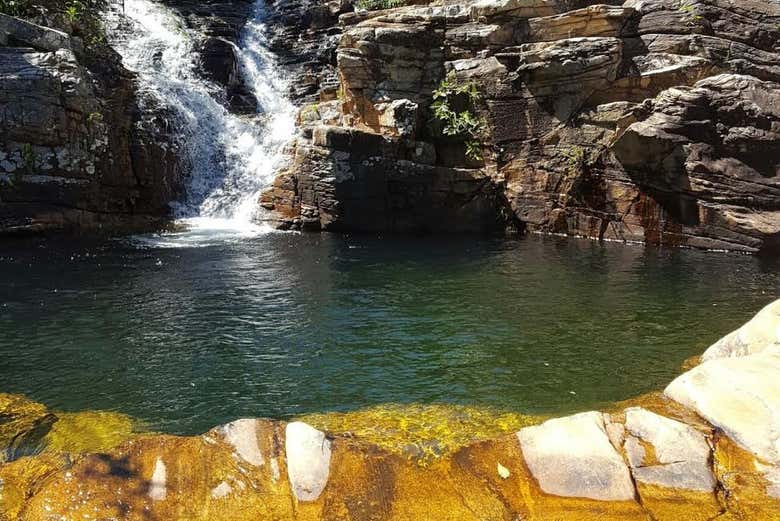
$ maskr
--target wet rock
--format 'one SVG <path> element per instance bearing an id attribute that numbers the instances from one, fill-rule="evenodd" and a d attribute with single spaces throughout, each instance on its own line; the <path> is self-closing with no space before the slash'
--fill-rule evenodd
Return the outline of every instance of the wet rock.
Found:
<path id="1" fill-rule="evenodd" d="M 626 418 L 625 427 L 630 436 L 625 443 L 628 458 L 632 473 L 636 481 L 670 488 L 706 492 L 713 492 L 716 483 L 709 466 L 710 448 L 704 435 L 686 424 L 660 416 L 641 408 L 630 408 L 625 411 Z M 640 442 L 648 443 L 653 449 L 652 455 L 646 452 Z"/>
<path id="2" fill-rule="evenodd" d="M 71 39 L 67 33 L 54 29 L 42 26 L 17 18 L 0 13 L 0 46 L 15 47 L 31 47 L 39 51 L 52 52 L 63 49 L 73 50 Z"/>
<path id="3" fill-rule="evenodd" d="M 327 484 L 330 471 L 331 457 L 331 441 L 326 438 L 325 434 L 302 422 L 294 422 L 286 425 L 285 436 L 288 475 L 294 495 L 300 501 L 312 501 L 318 498 Z"/>
<path id="4" fill-rule="evenodd" d="M 588 412 L 548 421 L 540 425 L 521 429 L 517 434 L 526 463 L 542 490 L 547 493 L 567 497 L 580 497 L 606 501 L 625 501 L 634 499 L 635 492 L 629 471 L 622 458 L 610 442 L 606 430 L 603 416 L 597 412 Z"/>
<path id="5" fill-rule="evenodd" d="M 777 435 L 780 430 L 780 383 L 776 377 L 780 368 L 780 349 L 771 347 L 758 353 L 737 358 L 724 358 L 707 361 L 677 378 L 666 388 L 665 393 L 674 400 L 692 409 L 735 441 L 768 464 L 780 465 L 780 440 Z"/>
<path id="6" fill-rule="evenodd" d="M 728 514 L 738 519 L 775 519 L 780 518 L 780 501 L 776 493 L 776 482 L 774 478 L 777 474 L 778 466 L 759 461 L 754 454 L 741 448 L 732 440 L 724 436 L 717 439 L 713 459 L 713 467 L 719 483 L 724 492 L 724 507 Z"/>
<path id="7" fill-rule="evenodd" d="M 9 463 L 0 463 L 0 518 L 4 521 L 15 521 L 22 518 L 20 514 L 27 505 L 29 500 L 43 487 L 48 477 L 69 467 L 71 461 L 66 455 L 54 453 L 45 453 L 34 456 L 24 456 Z"/>
<path id="8" fill-rule="evenodd" d="M 140 426 L 137 421 L 126 415 L 112 411 L 81 411 L 77 412 L 56 412 L 56 421 L 42 440 L 43 451 L 57 453 L 67 453 L 75 455 L 81 454 L 107 451 L 130 439 L 137 436 Z"/>
<path id="9" fill-rule="evenodd" d="M 25 504 L 25 520 L 47 520 L 54 511 L 61 519 L 116 518 L 129 520 L 158 519 L 214 520 L 259 519 L 290 519 L 294 517 L 290 487 L 271 464 L 256 466 L 242 459 L 233 445 L 222 439 L 224 429 L 216 429 L 202 436 L 184 437 L 153 435 L 141 436 L 107 452 L 85 456 L 66 469 L 51 473 Z M 283 436 L 283 428 L 274 422 L 267 422 L 258 428 L 260 449 L 266 461 L 276 461 L 284 473 L 283 445 L 277 441 Z"/>
<path id="10" fill-rule="evenodd" d="M 212 38 L 207 39 L 200 47 L 200 63 L 206 77 L 226 87 L 232 87 L 237 86 L 240 81 L 237 60 L 234 51 L 234 46 L 229 41 L 219 38 Z"/>
<path id="11" fill-rule="evenodd" d="M 0 463 L 12 461 L 23 455 L 37 452 L 41 447 L 43 438 L 50 430 L 57 418 L 43 405 L 32 401 L 20 395 L 0 393 Z"/>
<path id="12" fill-rule="evenodd" d="M 765 307 L 748 322 L 738 329 L 727 335 L 708 348 L 702 356 L 702 361 L 706 361 L 729 357 L 741 357 L 761 352 L 780 343 L 780 300 L 776 300 Z"/>

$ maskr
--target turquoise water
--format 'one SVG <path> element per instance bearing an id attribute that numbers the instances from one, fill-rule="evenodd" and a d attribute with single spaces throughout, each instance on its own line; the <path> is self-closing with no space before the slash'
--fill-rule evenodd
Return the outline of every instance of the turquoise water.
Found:
<path id="1" fill-rule="evenodd" d="M 594 407 L 660 388 L 679 372 L 680 363 L 745 321 L 779 294 L 780 264 L 777 260 L 689 250 L 667 250 L 535 236 L 518 239 L 459 237 L 432 239 L 271 233 L 237 240 L 161 249 L 158 241 L 17 241 L 3 243 L 0 260 L 0 392 L 21 392 L 60 410 L 112 409 L 138 417 L 158 429 L 176 433 L 196 433 L 240 416 L 288 417 L 310 412 L 355 409 L 380 403 L 454 403 L 486 406 L 527 413 L 559 413 Z"/>

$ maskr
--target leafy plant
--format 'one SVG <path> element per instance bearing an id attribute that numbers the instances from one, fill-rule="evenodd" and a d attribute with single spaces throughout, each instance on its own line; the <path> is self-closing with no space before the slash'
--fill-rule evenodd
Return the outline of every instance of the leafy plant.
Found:
<path id="1" fill-rule="evenodd" d="M 99 112 L 92 112 L 88 115 L 87 120 L 87 122 L 89 126 L 96 125 L 94 124 L 100 123 L 104 120 L 103 115 Z"/>
<path id="2" fill-rule="evenodd" d="M 316 119 L 318 116 L 319 103 L 313 103 L 304 107 L 301 111 L 301 119 L 306 120 L 312 119 Z"/>
<path id="3" fill-rule="evenodd" d="M 567 159 L 569 171 L 573 173 L 577 171 L 585 164 L 586 160 L 586 153 L 584 148 L 580 146 L 573 146 L 563 152 L 563 154 Z"/>
<path id="4" fill-rule="evenodd" d="M 66 6 L 65 10 L 65 14 L 70 22 L 72 24 L 78 20 L 81 16 L 84 9 L 84 5 L 80 1 L 76 0 L 71 2 Z"/>
<path id="5" fill-rule="evenodd" d="M 407 5 L 408 0 L 357 0 L 355 7 L 359 10 L 363 10 L 370 11 L 388 9 L 399 7 Z"/>
<path id="6" fill-rule="evenodd" d="M 459 136 L 465 138 L 466 152 L 467 157 L 477 160 L 482 160 L 481 142 L 485 132 L 486 122 L 474 113 L 475 107 L 481 98 L 476 82 L 460 82 L 453 72 L 446 77 L 442 80 L 439 86 L 433 93 L 434 102 L 431 107 L 435 118 L 443 124 L 442 134 L 449 136 Z M 459 101 L 463 109 L 458 109 Z"/>
<path id="7" fill-rule="evenodd" d="M 684 14 L 684 19 L 688 25 L 695 25 L 698 21 L 702 20 L 702 17 L 696 13 L 696 6 L 689 0 L 682 0 L 678 6 L 678 11 Z"/>

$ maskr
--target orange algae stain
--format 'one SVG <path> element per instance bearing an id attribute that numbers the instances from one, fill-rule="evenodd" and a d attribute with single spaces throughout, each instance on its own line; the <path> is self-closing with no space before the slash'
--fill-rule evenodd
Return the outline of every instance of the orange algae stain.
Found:
<path id="1" fill-rule="evenodd" d="M 686 372 L 692 369 L 701 364 L 702 359 L 701 355 L 697 355 L 687 359 L 683 362 L 681 366 L 682 372 Z"/>
<path id="2" fill-rule="evenodd" d="M 633 407 L 640 407 L 657 414 L 687 424 L 703 433 L 708 434 L 711 432 L 711 426 L 694 412 L 667 397 L 660 391 L 653 391 L 639 396 L 618 402 L 605 408 L 604 411 L 610 414 L 613 418 L 613 420 L 621 423 L 625 423 L 625 409 Z"/>
<path id="3" fill-rule="evenodd" d="M 375 445 L 395 454 L 399 454 L 424 464 L 474 442 L 498 437 L 518 430 L 523 427 L 540 423 L 547 418 L 540 416 L 532 416 L 489 408 L 448 404 L 386 404 L 353 411 L 309 414 L 296 418 L 321 430 L 340 436 L 344 436 Z"/>
<path id="4" fill-rule="evenodd" d="M 48 477 L 60 470 L 67 468 L 70 462 L 67 456 L 59 454 L 45 454 L 36 456 L 24 456 L 12 462 L 0 465 L 0 520 L 16 520 L 27 502 L 43 484 Z"/>
<path id="5" fill-rule="evenodd" d="M 717 436 L 715 442 L 714 460 L 713 465 L 716 477 L 723 488 L 720 493 L 722 502 L 728 511 L 736 519 L 741 519 L 753 521 L 775 521 L 780 519 L 780 499 L 770 496 L 769 491 L 773 485 L 767 478 L 765 473 L 770 467 L 758 459 L 750 452 L 740 447 L 732 440 L 724 436 Z"/>
<path id="6" fill-rule="evenodd" d="M 724 510 L 715 492 L 711 493 L 669 488 L 645 483 L 637 483 L 637 489 L 643 505 L 655 521 L 709 521 L 722 514 Z"/>
<path id="7" fill-rule="evenodd" d="M 108 453 L 85 456 L 65 473 L 61 473 L 52 479 L 30 500 L 25 519 L 31 521 L 48 520 L 51 512 L 57 512 L 62 519 L 104 519 L 143 520 L 154 519 L 200 521 L 231 521 L 243 519 L 291 519 L 294 515 L 289 487 L 276 485 L 271 465 L 254 466 L 240 459 L 232 446 L 219 440 L 196 437 L 181 437 L 160 435 L 136 439 L 126 443 Z"/>
<path id="8" fill-rule="evenodd" d="M 501 438 L 477 443 L 457 451 L 453 456 L 453 460 L 464 470 L 480 478 L 481 482 L 497 496 L 510 514 L 509 519 L 560 521 L 602 520 L 606 521 L 631 520 L 647 520 L 647 514 L 636 501 L 599 501 L 585 498 L 563 497 L 545 493 L 541 488 L 526 464 L 516 436 L 510 435 Z M 499 463 L 509 471 L 509 477 L 503 478 L 497 470 Z"/>

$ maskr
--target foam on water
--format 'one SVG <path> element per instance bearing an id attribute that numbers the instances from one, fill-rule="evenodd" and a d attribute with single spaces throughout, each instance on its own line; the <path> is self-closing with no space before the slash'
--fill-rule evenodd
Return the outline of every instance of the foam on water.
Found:
<path id="1" fill-rule="evenodd" d="M 186 26 L 180 16 L 167 7 L 149 0 L 125 0 L 125 15 L 132 25 L 117 28 L 109 32 L 112 43 L 121 55 L 125 66 L 139 75 L 141 109 L 164 107 L 171 115 L 173 127 L 179 135 L 183 166 L 190 174 L 182 198 L 173 204 L 174 214 L 184 231 L 135 238 L 141 243 L 163 247 L 205 245 L 224 239 L 246 238 L 268 231 L 268 227 L 254 224 L 260 209 L 256 202 L 260 193 L 271 181 L 282 160 L 284 146 L 295 133 L 294 107 L 284 94 L 286 87 L 284 79 L 279 76 L 273 54 L 268 50 L 264 22 L 266 14 L 263 0 L 258 0 L 242 32 L 236 51 L 243 80 L 258 101 L 257 114 L 249 116 L 234 115 L 221 103 L 224 93 L 221 87 L 201 77 L 198 71 L 197 42 L 203 36 Z"/>

